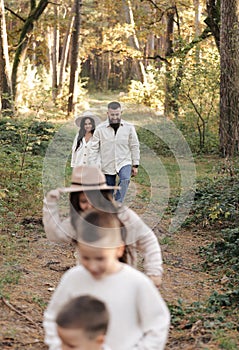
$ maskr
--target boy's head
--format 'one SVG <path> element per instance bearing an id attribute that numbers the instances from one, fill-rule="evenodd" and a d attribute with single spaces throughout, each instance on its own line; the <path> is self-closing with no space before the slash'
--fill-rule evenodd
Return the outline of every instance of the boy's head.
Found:
<path id="1" fill-rule="evenodd" d="M 58 314 L 56 320 L 58 334 L 62 342 L 62 350 L 100 350 L 104 342 L 109 320 L 109 314 L 105 304 L 101 301 L 91 296 L 87 295 L 74 298 L 65 304 Z"/>
<path id="2" fill-rule="evenodd" d="M 119 258 L 121 258 L 124 252 L 124 243 L 122 237 L 125 233 L 121 223 L 116 214 L 112 213 L 104 212 L 93 209 L 89 211 L 79 219 L 76 225 L 76 236 L 77 246 L 80 256 L 81 263 L 91 274 L 94 278 L 99 279 L 118 271 L 121 267 L 119 264 Z"/>

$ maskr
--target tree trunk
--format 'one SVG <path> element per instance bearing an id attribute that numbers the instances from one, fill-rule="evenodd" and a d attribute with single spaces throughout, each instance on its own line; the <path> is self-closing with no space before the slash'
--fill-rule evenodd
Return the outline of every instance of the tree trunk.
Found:
<path id="1" fill-rule="evenodd" d="M 207 24 L 211 31 L 214 37 L 215 42 L 218 49 L 219 51 L 220 49 L 220 0 L 207 0 L 206 4 L 207 10 L 207 18 L 205 19 L 205 23 Z"/>
<path id="2" fill-rule="evenodd" d="M 194 18 L 195 34 L 195 38 L 198 38 L 201 32 L 200 17 L 200 0 L 194 0 L 194 12 L 195 14 Z M 196 47 L 195 57 L 196 55 L 196 63 L 199 64 L 200 64 L 200 47 L 198 44 Z"/>
<path id="3" fill-rule="evenodd" d="M 111 58 L 110 53 L 106 52 L 104 53 L 102 53 L 101 58 L 101 86 L 103 91 L 107 91 L 109 87 L 109 80 L 111 69 Z"/>
<path id="4" fill-rule="evenodd" d="M 48 44 L 49 56 L 50 70 L 52 85 L 52 99 L 55 104 L 56 100 L 58 93 L 58 73 L 59 51 L 59 38 L 58 17 L 58 12 L 56 6 L 54 8 L 54 27 L 48 27 Z"/>
<path id="5" fill-rule="evenodd" d="M 167 21 L 166 34 L 165 51 L 165 55 L 166 57 L 171 55 L 173 52 L 173 47 L 174 29 L 174 24 L 175 8 L 173 7 L 172 9 L 168 10 L 167 15 Z"/>
<path id="6" fill-rule="evenodd" d="M 173 48 L 174 26 L 174 22 L 175 8 L 171 8 L 167 13 L 166 18 L 167 22 L 165 40 L 165 57 L 170 56 L 171 56 L 173 52 Z M 164 114 L 169 117 L 172 113 L 173 98 L 172 93 L 172 89 L 173 81 L 172 83 L 171 64 L 166 65 L 165 84 L 165 93 L 164 110 Z"/>
<path id="7" fill-rule="evenodd" d="M 52 94 L 53 102 L 55 102 L 58 94 L 58 72 L 59 52 L 59 34 L 58 15 L 58 7 L 54 5 L 54 16 L 55 20 L 53 29 L 52 34 L 53 34 L 52 49 Z"/>
<path id="8" fill-rule="evenodd" d="M 221 0 L 221 17 L 220 40 L 221 77 L 220 92 L 220 124 L 219 128 L 220 142 L 220 151 L 224 157 L 233 157 L 236 149 L 237 136 L 239 123 L 238 124 L 239 112 L 239 59 L 238 61 L 239 53 L 239 4 L 238 0 Z"/>
<path id="9" fill-rule="evenodd" d="M 130 0 L 123 0 L 123 6 L 125 14 L 126 22 L 126 23 L 131 25 L 133 29 L 133 34 L 130 36 L 129 41 L 130 46 L 139 51 L 140 56 L 141 52 L 137 36 L 135 30 L 135 26 L 132 8 Z M 133 68 L 135 72 L 138 79 L 142 82 L 147 82 L 146 74 L 145 69 L 143 63 L 141 59 L 134 59 L 133 62 Z"/>
<path id="10" fill-rule="evenodd" d="M 7 37 L 5 17 L 4 6 L 4 1 L 0 0 L 0 92 L 1 98 L 0 105 L 0 109 L 3 115 L 10 115 L 13 111 L 12 95 L 9 74 L 10 71 L 9 64 L 8 48 Z"/>
<path id="11" fill-rule="evenodd" d="M 74 20 L 74 18 L 73 7 L 69 16 L 69 20 L 67 28 L 63 41 L 61 56 L 60 61 L 59 83 L 59 93 L 61 93 L 61 89 L 65 80 L 65 75 L 66 69 L 67 59 L 69 52 L 70 42 L 72 31 Z"/>
<path id="12" fill-rule="evenodd" d="M 30 13 L 23 26 L 18 43 L 14 58 L 12 70 L 12 84 L 13 98 L 16 99 L 17 95 L 17 81 L 18 71 L 21 67 L 23 64 L 25 56 L 28 46 L 30 38 L 30 34 L 33 30 L 34 26 L 34 22 L 38 20 L 41 15 L 44 11 L 48 4 L 48 0 L 40 0 L 37 7 L 35 7 L 36 5 L 35 1 L 31 1 L 31 9 Z"/>
<path id="13" fill-rule="evenodd" d="M 70 76 L 69 88 L 68 109 L 68 115 L 74 111 L 76 100 L 77 102 L 77 90 L 79 73 L 78 68 L 79 70 L 79 59 L 78 55 L 79 47 L 80 25 L 80 12 L 82 4 L 81 0 L 75 0 L 74 3 L 74 10 L 75 14 L 74 21 L 72 37 L 71 49 Z"/>

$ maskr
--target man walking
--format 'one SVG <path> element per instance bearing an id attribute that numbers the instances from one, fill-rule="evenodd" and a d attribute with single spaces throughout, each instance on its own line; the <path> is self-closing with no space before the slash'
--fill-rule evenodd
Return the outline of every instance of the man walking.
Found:
<path id="1" fill-rule="evenodd" d="M 116 177 L 118 174 L 120 190 L 118 190 L 115 196 L 116 201 L 123 203 L 129 184 L 131 175 L 136 176 L 137 175 L 140 156 L 139 143 L 135 129 L 133 125 L 121 119 L 122 112 L 120 103 L 116 102 L 110 102 L 108 105 L 108 119 L 97 127 L 94 133 L 92 140 L 91 149 L 89 153 L 89 164 L 93 165 L 96 164 L 98 153 L 100 153 L 101 163 L 101 171 L 105 174 L 107 183 L 110 186 L 116 186 Z"/>

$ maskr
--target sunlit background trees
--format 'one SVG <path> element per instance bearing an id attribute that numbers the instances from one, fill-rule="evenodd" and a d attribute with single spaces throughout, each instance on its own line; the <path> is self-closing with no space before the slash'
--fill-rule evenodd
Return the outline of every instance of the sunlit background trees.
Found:
<path id="1" fill-rule="evenodd" d="M 234 40 L 229 41 L 224 34 L 231 28 L 232 38 L 237 37 L 238 11 L 237 1 L 201 0 L 168 1 L 156 0 L 123 0 L 116 2 L 108 0 L 97 1 L 91 0 L 72 0 L 52 2 L 45 0 L 16 1 L 10 0 L 1 0 L 1 41 L 0 45 L 1 75 L 1 98 L 2 114 L 18 115 L 38 111 L 40 115 L 52 114 L 55 118 L 76 113 L 84 107 L 84 97 L 86 93 L 114 91 L 120 94 L 121 101 L 132 101 L 146 105 L 168 118 L 173 118 L 180 128 L 185 131 L 194 142 L 195 149 L 206 152 L 220 149 L 222 156 L 233 155 L 237 150 L 237 133 L 231 131 L 230 126 L 225 128 L 223 121 L 230 105 L 225 106 L 225 94 L 231 95 L 233 87 L 228 88 L 229 81 L 223 80 L 223 86 L 220 94 L 220 63 L 226 76 L 228 71 L 225 62 L 230 62 L 230 76 L 235 75 L 235 81 L 238 81 L 237 67 L 233 65 L 235 57 L 228 61 L 225 56 L 238 54 L 238 42 Z M 234 108 L 229 123 L 233 120 L 233 129 L 238 129 L 238 106 Z M 234 45 L 231 51 L 226 50 L 225 42 Z M 224 27 L 220 37 L 220 21 Z M 228 148 L 227 143 L 233 144 Z M 237 92 L 233 99 L 237 99 Z"/>

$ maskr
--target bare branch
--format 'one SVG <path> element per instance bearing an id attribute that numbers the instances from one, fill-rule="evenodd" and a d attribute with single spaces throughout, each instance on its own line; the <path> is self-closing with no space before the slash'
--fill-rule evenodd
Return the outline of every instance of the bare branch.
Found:
<path id="1" fill-rule="evenodd" d="M 5 6 L 4 8 L 16 17 L 20 19 L 21 21 L 25 22 L 26 20 L 19 15 L 9 8 L 10 7 Z"/>
<path id="2" fill-rule="evenodd" d="M 0 300 L 2 300 L 3 303 L 9 308 L 13 311 L 16 312 L 16 313 L 24 318 L 36 327 L 39 328 L 41 328 L 40 325 L 39 325 L 29 317 L 21 312 L 22 311 L 17 310 L 12 304 L 5 299 L 6 298 L 1 297 Z"/>

